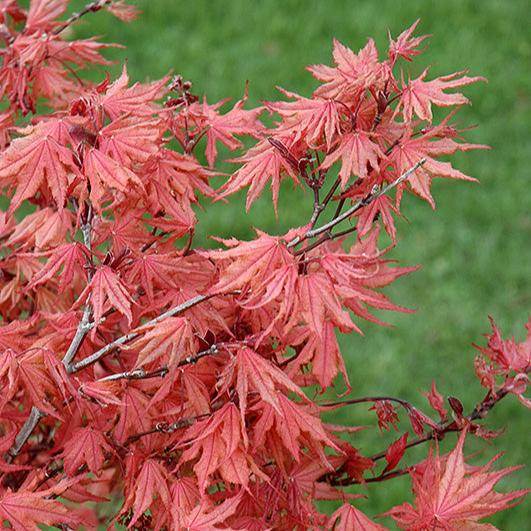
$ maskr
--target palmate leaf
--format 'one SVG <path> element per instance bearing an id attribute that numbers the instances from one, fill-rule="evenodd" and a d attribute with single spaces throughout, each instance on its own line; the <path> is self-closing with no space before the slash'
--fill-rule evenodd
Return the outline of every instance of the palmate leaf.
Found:
<path id="1" fill-rule="evenodd" d="M 147 459 L 144 463 L 135 484 L 135 490 L 130 494 L 134 495 L 134 500 L 132 505 L 133 513 L 133 518 L 130 523 L 131 527 L 149 507 L 153 502 L 156 495 L 161 500 L 166 510 L 170 512 L 171 506 L 171 498 L 168 486 L 168 475 L 162 464 L 153 459 Z M 128 501 L 126 500 L 122 513 L 128 506 Z"/>
<path id="2" fill-rule="evenodd" d="M 245 443 L 244 432 L 245 427 L 242 422 L 240 412 L 234 405 L 229 403 L 211 415 L 207 420 L 201 421 L 187 430 L 183 437 L 183 441 L 193 441 L 183 453 L 182 458 L 183 462 L 196 460 L 193 468 L 196 475 L 200 491 L 204 493 L 208 485 L 209 478 L 217 469 L 228 481 L 239 483 L 247 487 L 249 480 L 250 471 L 247 456 L 243 451 Z"/>
<path id="3" fill-rule="evenodd" d="M 33 0 L 31 3 L 26 22 L 26 31 L 31 32 L 37 30 L 44 31 L 48 31 L 59 23 L 55 20 L 62 15 L 66 9 L 69 2 L 68 0 Z"/>
<path id="4" fill-rule="evenodd" d="M 371 520 L 362 512 L 350 504 L 343 504 L 338 510 L 334 512 L 328 521 L 327 528 L 337 531 L 386 531 L 387 528 L 375 523 Z"/>
<path id="5" fill-rule="evenodd" d="M 271 187 L 273 202 L 276 211 L 281 178 L 288 175 L 297 185 L 299 182 L 298 173 L 284 157 L 276 147 L 266 140 L 262 140 L 241 157 L 229 161 L 243 164 L 230 178 L 221 189 L 220 199 L 232 194 L 249 185 L 246 203 L 247 212 L 255 200 L 259 197 L 267 183 L 271 180 Z M 302 150 L 294 144 L 294 135 L 281 137 L 276 138 L 288 148 L 296 151 Z"/>
<path id="6" fill-rule="evenodd" d="M 489 149 L 489 147 L 481 144 L 459 143 L 450 138 L 444 138 L 438 139 L 438 135 L 442 132 L 445 124 L 442 124 L 415 138 L 411 130 L 405 133 L 400 143 L 390 154 L 389 159 L 395 168 L 397 176 L 402 174 L 424 157 L 427 161 L 420 167 L 407 179 L 413 191 L 428 202 L 435 209 L 435 203 L 430 191 L 432 178 L 437 176 L 472 181 L 478 180 L 452 167 L 450 163 L 436 160 L 436 157 L 452 154 L 458 151 L 467 151 L 475 149 Z M 405 184 L 400 186 L 404 188 Z"/>
<path id="7" fill-rule="evenodd" d="M 83 172 L 91 186 L 90 191 L 90 198 L 96 209 L 102 211 L 102 204 L 108 197 L 106 192 L 116 190 L 125 194 L 131 187 L 141 191 L 143 187 L 142 183 L 135 173 L 128 168 L 120 164 L 109 156 L 97 149 L 91 149 L 86 152 L 83 165 Z"/>
<path id="8" fill-rule="evenodd" d="M 163 130 L 161 120 L 149 117 L 143 118 L 133 118 L 125 116 L 115 120 L 99 131 L 99 149 L 104 153 L 119 163 L 122 167 L 132 169 L 137 164 L 145 163 L 148 159 L 158 151 L 159 143 Z"/>
<path id="9" fill-rule="evenodd" d="M 283 102 L 266 102 L 267 109 L 280 115 L 284 119 L 277 130 L 288 132 L 294 131 L 298 135 L 305 138 L 306 143 L 311 147 L 319 147 L 324 139 L 328 151 L 340 132 L 340 116 L 341 106 L 335 100 L 315 98 L 305 98 L 295 93 L 277 87 L 280 92 L 295 101 Z"/>
<path id="10" fill-rule="evenodd" d="M 62 210 L 65 206 L 66 191 L 69 181 L 75 175 L 79 174 L 79 169 L 75 162 L 73 153 L 66 145 L 71 139 L 67 126 L 62 120 L 53 119 L 48 122 L 42 122 L 33 127 L 29 127 L 22 131 L 27 135 L 14 141 L 0 156 L 0 186 L 16 187 L 16 191 L 10 201 L 9 213 L 13 213 L 25 199 L 34 196 L 41 186 L 45 185 L 50 190 L 58 208 Z"/>
<path id="11" fill-rule="evenodd" d="M 365 47 L 356 54 L 350 49 L 334 38 L 333 45 L 333 57 L 336 68 L 323 65 L 314 65 L 307 67 L 314 77 L 324 83 L 313 92 L 315 96 L 343 101 L 349 101 L 356 100 L 363 91 L 374 81 L 379 69 L 378 53 L 373 39 L 369 39 Z"/>
<path id="12" fill-rule="evenodd" d="M 430 81 L 424 81 L 429 69 L 426 69 L 418 78 L 404 85 L 397 109 L 396 113 L 401 109 L 405 121 L 411 121 L 414 113 L 421 119 L 431 123 L 433 117 L 431 109 L 432 104 L 439 106 L 451 106 L 467 104 L 469 101 L 463 94 L 459 93 L 447 94 L 444 90 L 468 85 L 480 81 L 485 81 L 485 78 L 477 76 L 473 77 L 464 76 L 460 77 L 465 72 L 459 72 L 437 78 Z"/>
<path id="13" fill-rule="evenodd" d="M 244 111 L 243 107 L 247 100 L 247 90 L 244 97 L 236 103 L 231 110 L 223 114 L 219 113 L 218 109 L 225 104 L 227 100 L 223 100 L 215 104 L 209 105 L 205 100 L 202 104 L 194 103 L 187 111 L 189 116 L 197 125 L 201 129 L 206 131 L 207 142 L 205 153 L 209 167 L 213 166 L 217 157 L 217 142 L 219 141 L 232 151 L 243 145 L 234 135 L 245 135 L 257 138 L 264 129 L 263 124 L 257 119 L 264 109 L 261 107 Z"/>
<path id="14" fill-rule="evenodd" d="M 261 356 L 252 349 L 244 347 L 238 351 L 235 363 L 237 373 L 237 377 L 236 389 L 241 403 L 242 419 L 245 415 L 247 400 L 249 389 L 258 392 L 262 400 L 268 403 L 279 413 L 281 412 L 279 398 L 279 390 L 282 389 L 288 390 L 302 398 L 306 398 L 301 389 L 296 385 L 292 381 L 286 374 L 272 363 Z"/>
<path id="15" fill-rule="evenodd" d="M 337 161 L 341 158 L 341 167 L 339 174 L 341 181 L 341 186 L 344 188 L 352 175 L 361 178 L 366 178 L 368 175 L 368 169 L 369 165 L 373 170 L 379 170 L 379 158 L 383 158 L 383 153 L 377 144 L 372 141 L 369 133 L 362 131 L 357 131 L 342 135 L 338 146 L 323 160 L 322 169 L 328 169 Z"/>
<path id="16" fill-rule="evenodd" d="M 293 257 L 280 238 L 273 237 L 258 231 L 258 238 L 250 242 L 224 241 L 225 245 L 231 245 L 231 249 L 219 251 L 211 251 L 205 254 L 210 258 L 221 261 L 227 260 L 228 265 L 224 269 L 218 283 L 213 287 L 213 291 L 227 291 L 232 289 L 245 287 L 254 280 L 258 280 L 275 269 L 294 262 Z"/>
<path id="17" fill-rule="evenodd" d="M 121 76 L 113 83 L 109 85 L 105 93 L 100 96 L 100 101 L 105 111 L 113 121 L 119 117 L 133 112 L 135 116 L 151 116 L 158 110 L 153 101 L 161 97 L 165 91 L 165 85 L 167 78 L 147 84 L 136 83 L 129 87 L 129 78 L 126 65 L 124 65 Z"/>
<path id="18" fill-rule="evenodd" d="M 222 503 L 208 510 L 206 505 L 200 504 L 194 508 L 180 524 L 189 531 L 213 531 L 221 528 L 215 525 L 220 524 L 236 512 L 242 496 L 242 490 L 237 495 L 229 497 Z"/>
<path id="19" fill-rule="evenodd" d="M 60 273 L 59 290 L 60 294 L 70 284 L 74 276 L 75 271 L 86 276 L 85 266 L 90 257 L 90 253 L 84 245 L 78 242 L 61 245 L 51 252 L 48 260 L 44 266 L 33 277 L 30 284 L 28 285 L 28 289 L 33 288 L 47 282 L 57 274 Z"/>
<path id="20" fill-rule="evenodd" d="M 322 336 L 324 327 L 326 320 L 330 319 L 339 329 L 345 332 L 356 328 L 348 313 L 343 309 L 335 287 L 328 276 L 320 272 L 314 272 L 298 278 L 297 291 L 298 304 L 297 310 L 305 320 L 308 325 L 311 329 L 318 337 Z"/>
<path id="21" fill-rule="evenodd" d="M 429 36 L 412 37 L 412 35 L 421 19 L 417 19 L 412 25 L 398 36 L 396 40 L 393 40 L 389 31 L 389 52 L 388 57 L 393 64 L 399 56 L 408 61 L 412 61 L 413 57 L 418 55 L 422 52 L 416 48 Z"/>
<path id="22" fill-rule="evenodd" d="M 294 360 L 288 365 L 287 374 L 293 378 L 301 371 L 301 367 L 311 362 L 311 373 L 315 378 L 323 389 L 330 387 L 338 373 L 340 372 L 348 389 L 350 389 L 350 384 L 343 358 L 341 354 L 335 333 L 334 325 L 329 321 L 325 322 L 320 336 L 311 331 L 306 327 L 299 327 L 294 329 L 285 340 L 293 345 L 300 342 L 304 345 Z"/>
<path id="23" fill-rule="evenodd" d="M 64 466 L 66 473 L 70 476 L 74 476 L 82 465 L 86 464 L 89 470 L 93 473 L 97 475 L 101 474 L 103 464 L 105 459 L 104 455 L 104 451 L 111 452 L 112 448 L 107 442 L 102 432 L 88 427 L 84 428 L 78 428 L 74 430 L 69 440 L 65 443 L 64 454 Z"/>
<path id="24" fill-rule="evenodd" d="M 393 508 L 384 515 L 392 517 L 402 529 L 412 530 L 435 529 L 481 529 L 477 521 L 512 506 L 519 501 L 527 494 L 528 490 L 519 490 L 503 494 L 494 491 L 495 486 L 503 477 L 520 467 L 510 467 L 494 472 L 488 471 L 498 456 L 482 467 L 477 467 L 464 464 L 463 447 L 467 430 L 463 430 L 456 446 L 450 453 L 444 456 L 431 456 L 425 461 L 413 469 L 411 473 L 415 498 L 414 504 L 406 503 Z M 491 526 L 485 529 L 496 529 Z"/>
<path id="25" fill-rule="evenodd" d="M 40 530 L 40 525 L 55 525 L 60 523 L 78 527 L 83 521 L 78 512 L 66 506 L 57 499 L 50 499 L 52 495 L 57 495 L 68 488 L 72 481 L 61 483 L 51 489 L 35 492 L 21 489 L 17 492 L 6 491 L 0 498 L 0 514 L 4 520 L 8 521 L 14 531 Z"/>
<path id="26" fill-rule="evenodd" d="M 175 367 L 184 358 L 194 353 L 194 339 L 192 327 L 187 319 L 179 317 L 170 317 L 146 330 L 146 328 L 141 329 L 144 333 L 129 346 L 132 349 L 138 350 L 138 355 L 136 367 L 140 367 L 148 364 L 162 357 L 162 363 L 167 364 L 171 368 Z"/>
<path id="27" fill-rule="evenodd" d="M 116 308 L 119 312 L 127 318 L 130 326 L 133 318 L 131 310 L 132 298 L 127 289 L 116 272 L 108 266 L 105 265 L 97 269 L 90 283 L 80 295 L 76 303 L 77 307 L 89 298 L 93 309 L 93 317 L 95 324 L 99 322 L 105 311 L 110 306 Z M 94 327 L 93 334 L 95 333 L 96 327 Z"/>

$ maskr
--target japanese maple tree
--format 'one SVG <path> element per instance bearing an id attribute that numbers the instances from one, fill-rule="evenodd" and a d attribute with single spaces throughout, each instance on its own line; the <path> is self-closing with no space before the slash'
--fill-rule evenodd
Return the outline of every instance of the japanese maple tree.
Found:
<path id="1" fill-rule="evenodd" d="M 232 107 L 194 95 L 191 83 L 178 76 L 144 84 L 130 83 L 126 67 L 115 81 L 104 75 L 96 85 L 82 78 L 86 67 L 108 64 L 103 52 L 110 46 L 95 39 L 68 40 L 66 30 L 86 15 L 104 9 L 126 22 L 138 14 L 125 1 L 97 0 L 67 17 L 68 0 L 33 0 L 26 10 L 15 0 L 1 0 L 0 9 L 1 64 L 0 69 L 0 187 L 10 206 L 0 214 L 0 383 L 0 518 L 14 530 L 36 529 L 40 523 L 68 529 L 120 524 L 132 529 L 312 529 L 385 530 L 357 507 L 357 497 L 347 486 L 386 481 L 409 473 L 414 497 L 382 511 L 402 529 L 495 529 L 479 521 L 520 501 L 527 491 L 499 493 L 494 486 L 515 467 L 492 471 L 493 461 L 478 467 L 465 462 L 464 438 L 496 436 L 480 422 L 498 402 L 511 393 L 529 408 L 525 395 L 531 358 L 531 321 L 526 341 L 505 340 L 493 321 L 486 347 L 479 345 L 475 369 L 486 394 L 468 414 L 456 397 L 443 398 L 434 382 L 427 395 L 432 411 L 425 412 L 404 399 L 384 395 L 357 397 L 350 385 L 336 334 L 362 331 L 364 320 L 382 323 L 370 310 L 412 311 L 389 300 L 380 289 L 417 268 L 397 266 L 387 258 L 381 232 L 397 243 L 395 218 L 400 215 L 402 194 L 411 193 L 435 206 L 430 187 L 434 177 L 473 180 L 445 160 L 452 153 L 487 147 L 464 141 L 452 117 L 468 98 L 455 90 L 483 79 L 459 72 L 429 80 L 428 71 L 411 80 L 404 65 L 420 54 L 425 38 L 414 36 L 416 23 L 390 42 L 387 54 L 380 57 L 372 38 L 357 54 L 338 41 L 333 42 L 333 64 L 307 67 L 319 83 L 313 94 L 304 96 L 280 88 L 282 99 L 249 109 L 246 94 Z M 275 211 L 282 181 L 287 179 L 311 192 L 312 216 L 279 237 L 258 231 L 252 241 L 216 238 L 210 250 L 196 247 L 196 205 L 224 199 L 246 188 L 248 210 L 269 184 Z M 356 433 L 362 426 L 333 425 L 322 420 L 328 410 L 368 405 L 381 429 L 397 429 L 396 441 L 365 456 L 356 445 Z M 236 153 L 229 176 L 217 167 L 219 144 Z M 454 450 L 442 455 L 436 442 L 451 432 L 459 432 Z M 426 442 L 426 459 L 412 463 L 406 451 Z M 319 511 L 317 500 L 338 500 L 341 506 L 331 515 Z M 98 502 L 117 499 L 113 516 L 100 512 Z M 445 117 L 435 121 L 434 107 L 449 108 Z M 346 387 L 347 391 L 331 402 L 330 395 Z M 270 112 L 274 122 L 261 121 Z"/>

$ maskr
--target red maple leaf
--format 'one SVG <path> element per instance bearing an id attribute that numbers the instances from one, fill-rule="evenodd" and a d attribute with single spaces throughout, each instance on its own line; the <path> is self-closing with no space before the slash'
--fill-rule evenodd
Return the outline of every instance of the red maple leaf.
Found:
<path id="1" fill-rule="evenodd" d="M 66 9 L 69 2 L 68 0 L 33 0 L 31 3 L 26 22 L 26 31 L 29 33 L 33 31 L 47 31 L 52 29 L 59 23 L 55 20 L 62 15 Z"/>
<path id="2" fill-rule="evenodd" d="M 63 482 L 51 489 L 35 492 L 22 489 L 17 492 L 6 491 L 0 499 L 0 513 L 3 519 L 7 521 L 15 531 L 40 530 L 39 525 L 51 525 L 63 524 L 77 526 L 85 521 L 78 512 L 60 502 L 59 500 L 49 498 L 59 495 L 69 486 L 70 482 Z"/>
<path id="3" fill-rule="evenodd" d="M 215 524 L 220 524 L 235 513 L 238 508 L 243 490 L 241 490 L 237 495 L 226 498 L 222 503 L 214 507 L 210 507 L 206 504 L 198 504 L 182 521 L 178 521 L 178 525 L 190 531 L 202 531 L 220 529 L 219 527 L 215 527 Z"/>
<path id="4" fill-rule="evenodd" d="M 414 504 L 406 503 L 393 508 L 384 515 L 392 517 L 402 529 L 412 530 L 437 529 L 472 529 L 477 521 L 514 505 L 526 494 L 528 490 L 519 490 L 503 494 L 494 491 L 495 485 L 505 476 L 520 467 L 509 467 L 496 472 L 488 472 L 494 460 L 481 467 L 465 465 L 463 454 L 463 447 L 467 430 L 463 430 L 453 451 L 444 456 L 432 456 L 412 470 L 411 474 L 415 499 Z"/>
<path id="5" fill-rule="evenodd" d="M 418 55 L 422 52 L 416 48 L 429 36 L 412 37 L 412 35 L 421 19 L 417 19 L 409 28 L 404 31 L 397 37 L 396 41 L 391 38 L 390 32 L 388 33 L 389 39 L 389 52 L 388 56 L 390 61 L 394 64 L 399 56 L 400 57 L 411 62 L 413 57 Z"/>
<path id="6" fill-rule="evenodd" d="M 183 440 L 193 441 L 189 448 L 183 452 L 182 457 L 183 462 L 194 460 L 200 456 L 193 466 L 197 478 L 200 491 L 204 493 L 208 485 L 208 477 L 219 469 L 220 473 L 229 481 L 239 483 L 247 487 L 250 473 L 247 454 L 243 451 L 245 438 L 240 412 L 234 405 L 229 403 L 211 415 L 209 419 L 197 423 L 186 431 Z"/>
<path id="7" fill-rule="evenodd" d="M 98 323 L 108 307 L 112 306 L 128 319 L 129 326 L 133 318 L 131 310 L 132 299 L 127 289 L 116 272 L 108 266 L 104 265 L 96 271 L 90 283 L 80 295 L 76 303 L 76 306 L 84 302 L 90 295 L 90 302 L 93 308 L 93 318 L 95 323 Z M 95 333 L 97 327 L 94 327 L 93 334 Z"/>
<path id="8" fill-rule="evenodd" d="M 75 429 L 71 436 L 65 444 L 64 451 L 64 466 L 66 473 L 70 476 L 74 476 L 82 465 L 86 464 L 89 470 L 96 475 L 100 474 L 105 460 L 104 451 L 111 452 L 112 448 L 107 442 L 102 432 L 88 427 L 84 428 L 80 427 Z"/>
<path id="9" fill-rule="evenodd" d="M 99 97 L 99 101 L 108 115 L 112 120 L 116 120 L 121 116 L 132 113 L 136 116 L 150 116 L 157 112 L 157 107 L 153 102 L 164 94 L 165 90 L 164 86 L 168 78 L 166 78 L 147 84 L 136 83 L 129 87 L 129 78 L 126 65 L 124 65 L 121 76 L 108 86 L 106 92 Z M 112 5 L 116 5 L 115 1 Z"/>
<path id="10" fill-rule="evenodd" d="M 383 474 L 390 471 L 394 469 L 400 461 L 405 453 L 408 436 L 407 432 L 400 437 L 391 444 L 386 450 L 385 457 L 387 464 L 382 473 Z"/>
<path id="11" fill-rule="evenodd" d="M 140 329 L 141 333 L 140 337 L 130 344 L 130 348 L 138 351 L 138 357 L 136 363 L 137 367 L 146 365 L 160 358 L 170 367 L 174 367 L 183 359 L 194 352 L 194 340 L 193 331 L 188 320 L 180 317 L 171 317 L 148 328 L 144 327 Z"/>
<path id="12" fill-rule="evenodd" d="M 121 514 L 125 514 L 131 507 L 133 514 L 130 526 L 132 526 L 154 502 L 156 498 L 161 501 L 168 513 L 171 509 L 171 498 L 168 485 L 169 478 L 167 473 L 161 463 L 154 459 L 147 459 L 144 462 L 140 471 L 136 477 L 134 485 L 130 491 L 124 503 Z"/>
<path id="13" fill-rule="evenodd" d="M 444 90 L 468 85 L 486 79 L 480 76 L 474 77 L 462 76 L 463 72 L 459 72 L 437 78 L 430 81 L 424 81 L 429 69 L 425 69 L 423 73 L 416 79 L 404 85 L 396 111 L 397 113 L 401 109 L 405 121 L 408 122 L 412 120 L 414 112 L 421 119 L 431 123 L 432 117 L 431 105 L 434 104 L 438 106 L 450 106 L 467 104 L 469 101 L 463 94 L 459 93 L 447 94 Z"/>
<path id="14" fill-rule="evenodd" d="M 245 209 L 249 210 L 253 202 L 259 197 L 268 181 L 271 180 L 271 186 L 273 202 L 276 211 L 278 200 L 280 181 L 283 176 L 290 176 L 295 183 L 299 184 L 298 172 L 279 150 L 267 140 L 262 140 L 255 146 L 247 151 L 245 155 L 228 162 L 243 163 L 243 166 L 234 173 L 221 189 L 220 199 L 232 194 L 249 185 Z M 300 151 L 293 144 L 295 136 L 274 138 L 292 151 Z"/>
<path id="15" fill-rule="evenodd" d="M 444 406 L 444 400 L 442 396 L 437 389 L 435 380 L 433 380 L 430 392 L 426 394 L 426 396 L 431 406 L 439 415 L 441 421 L 446 421 L 448 412 Z"/>
<path id="16" fill-rule="evenodd" d="M 60 274 L 59 288 L 59 294 L 71 283 L 75 273 L 77 272 L 86 276 L 86 272 L 85 267 L 90 257 L 90 253 L 84 245 L 78 242 L 62 245 L 47 253 L 49 258 L 45 265 L 34 275 L 27 289 L 33 288 L 43 283 L 47 282 L 58 273 Z"/>
<path id="17" fill-rule="evenodd" d="M 411 174 L 408 181 L 415 193 L 427 201 L 435 209 L 435 203 L 430 192 L 431 181 L 432 177 L 439 176 L 456 179 L 461 179 L 471 181 L 477 181 L 476 179 L 468 176 L 458 170 L 454 169 L 450 163 L 437 160 L 435 157 L 452 154 L 458 151 L 466 151 L 474 149 L 490 149 L 486 145 L 456 142 L 450 138 L 436 139 L 445 125 L 441 124 L 418 137 L 414 137 L 412 131 L 406 132 L 398 145 L 394 148 L 389 157 L 390 161 L 395 167 L 397 175 L 401 175 L 422 159 L 426 159 L 425 163 Z"/>
<path id="18" fill-rule="evenodd" d="M 333 529 L 336 531 L 386 531 L 387 528 L 375 523 L 371 520 L 362 512 L 360 510 L 349 504 L 343 504 L 340 508 L 333 513 L 327 523 L 327 529 Z"/>
<path id="19" fill-rule="evenodd" d="M 337 160 L 341 159 L 341 168 L 339 174 L 341 178 L 341 184 L 343 189 L 352 175 L 363 179 L 368 176 L 369 168 L 375 170 L 379 170 L 379 159 L 384 157 L 383 153 L 377 144 L 372 141 L 370 134 L 364 131 L 353 131 L 353 132 L 342 135 L 338 145 L 335 150 L 328 154 L 322 164 L 322 169 L 329 169 Z"/>
<path id="20" fill-rule="evenodd" d="M 63 209 L 65 205 L 66 191 L 71 178 L 79 173 L 73 153 L 66 145 L 72 141 L 66 125 L 60 120 L 55 119 L 48 122 L 41 122 L 35 126 L 31 126 L 21 131 L 26 135 L 14 141 L 2 154 L 0 158 L 0 185 L 5 186 L 16 187 L 15 193 L 11 199 L 9 213 L 13 213 L 25 199 L 33 196 L 44 183 L 50 191 L 59 209 Z"/>
<path id="21" fill-rule="evenodd" d="M 350 49 L 334 38 L 333 45 L 333 57 L 336 68 L 323 65 L 314 65 L 307 67 L 314 77 L 324 83 L 313 92 L 315 96 L 348 102 L 356 100 L 365 89 L 375 80 L 379 67 L 377 50 L 373 39 L 369 39 L 365 47 L 356 54 Z"/>
<path id="22" fill-rule="evenodd" d="M 311 147 L 316 148 L 322 145 L 323 137 L 328 151 L 340 132 L 340 106 L 335 100 L 316 98 L 312 99 L 303 97 L 295 93 L 277 87 L 284 95 L 295 100 L 288 102 L 266 102 L 267 109 L 280 115 L 283 120 L 278 130 L 289 133 L 293 131 L 299 137 L 304 136 L 306 143 Z"/>
<path id="23" fill-rule="evenodd" d="M 242 147 L 242 143 L 234 135 L 245 135 L 257 138 L 264 128 L 262 123 L 257 119 L 263 110 L 262 107 L 246 110 L 242 109 L 247 100 L 247 90 L 244 97 L 236 103 L 231 110 L 223 114 L 217 111 L 228 101 L 224 100 L 210 105 L 205 100 L 202 104 L 196 103 L 189 107 L 187 112 L 197 125 L 200 130 L 206 131 L 207 143 L 205 151 L 208 164 L 212 167 L 217 159 L 217 148 L 216 143 L 219 141 L 232 151 Z"/>

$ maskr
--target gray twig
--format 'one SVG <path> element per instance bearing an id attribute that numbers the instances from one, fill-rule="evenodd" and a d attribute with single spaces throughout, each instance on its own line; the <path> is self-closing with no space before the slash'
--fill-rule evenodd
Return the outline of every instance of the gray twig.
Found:
<path id="1" fill-rule="evenodd" d="M 54 34 L 58 35 L 59 34 L 71 25 L 87 14 L 92 12 L 96 12 L 102 9 L 105 5 L 109 5 L 115 0 L 94 0 L 88 4 L 78 12 L 74 12 L 64 23 L 59 26 L 54 30 Z"/>
<path id="2" fill-rule="evenodd" d="M 97 381 L 103 382 L 104 381 L 113 381 L 122 379 L 133 380 L 146 379 L 159 377 L 164 378 L 170 371 L 170 367 L 163 365 L 157 369 L 146 372 L 143 368 L 133 369 L 133 370 L 109 375 L 101 378 Z M 196 363 L 202 358 L 219 352 L 218 345 L 215 344 L 205 350 L 189 356 L 183 359 L 174 366 L 179 367 Z"/>
<path id="3" fill-rule="evenodd" d="M 216 293 L 205 295 L 199 295 L 190 299 L 179 305 L 165 312 L 153 319 L 138 327 L 133 331 L 124 335 L 103 347 L 99 350 L 86 358 L 70 366 L 67 370 L 70 373 L 74 373 L 88 366 L 97 361 L 116 348 L 137 338 L 146 329 L 170 317 L 180 314 L 198 304 L 218 295 L 227 295 L 240 293 L 238 291 L 233 291 L 223 294 Z"/>
<path id="4" fill-rule="evenodd" d="M 5 456 L 5 461 L 10 462 L 19 454 L 22 448 L 29 438 L 37 425 L 40 419 L 47 415 L 35 406 L 33 406 L 27 419 L 16 436 L 14 445 L 10 448 Z"/>
<path id="5" fill-rule="evenodd" d="M 424 157 L 394 181 L 377 191 L 358 201 L 342 214 L 335 217 L 329 222 L 317 228 L 307 231 L 302 237 L 298 236 L 296 237 L 288 243 L 287 247 L 291 248 L 306 240 L 307 239 L 312 238 L 328 231 L 338 224 L 351 216 L 360 209 L 368 205 L 378 198 L 386 194 L 391 190 L 404 181 L 421 166 L 427 161 Z"/>
<path id="6" fill-rule="evenodd" d="M 91 322 L 92 310 L 92 306 L 87 298 L 84 309 L 82 318 L 79 324 L 73 339 L 64 356 L 62 361 L 67 372 L 70 372 L 72 361 L 76 355 L 86 335 L 96 324 Z M 88 208 L 86 224 L 85 222 L 81 228 L 83 236 L 83 241 L 90 253 L 91 247 L 92 217 L 93 213 L 91 205 Z M 92 259 L 90 257 L 87 270 L 88 283 L 91 279 L 93 274 L 93 266 Z"/>

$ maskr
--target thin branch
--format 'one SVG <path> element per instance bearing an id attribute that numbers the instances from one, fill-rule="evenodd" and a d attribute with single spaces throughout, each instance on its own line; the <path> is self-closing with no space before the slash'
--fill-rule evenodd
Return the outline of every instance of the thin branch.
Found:
<path id="1" fill-rule="evenodd" d="M 41 418 L 45 417 L 47 415 L 36 407 L 33 406 L 28 417 L 15 438 L 15 443 L 8 451 L 4 458 L 6 462 L 10 463 L 20 452 L 22 448 L 29 438 L 36 427 Z"/>
<path id="2" fill-rule="evenodd" d="M 154 371 L 147 372 L 142 368 L 132 370 L 119 373 L 112 374 L 101 378 L 96 381 L 100 382 L 113 381 L 122 379 L 133 380 L 147 379 L 157 377 L 164 377 L 169 371 L 168 366 L 164 366 Z"/>
<path id="3" fill-rule="evenodd" d="M 72 361 L 76 355 L 86 335 L 96 324 L 91 323 L 92 311 L 92 306 L 89 301 L 90 295 L 85 304 L 82 318 L 79 324 L 73 339 L 65 354 L 62 361 L 65 368 L 69 372 Z M 90 252 L 92 247 L 91 233 L 92 229 L 93 211 L 91 205 L 89 205 L 85 223 L 81 227 L 84 245 Z M 88 282 L 90 283 L 93 273 L 92 255 L 89 256 L 87 266 L 87 274 Z"/>
<path id="4" fill-rule="evenodd" d="M 321 407 L 333 409 L 347 405 L 352 405 L 370 402 L 377 402 L 384 401 L 395 402 L 399 404 L 409 411 L 415 407 L 411 403 L 403 399 L 396 397 L 383 395 L 379 396 L 364 397 L 342 401 L 319 404 Z"/>
<path id="5" fill-rule="evenodd" d="M 287 247 L 291 248 L 307 239 L 312 238 L 328 231 L 344 220 L 352 216 L 355 212 L 368 205 L 378 198 L 384 195 L 404 181 L 421 166 L 426 162 L 426 157 L 420 160 L 412 167 L 395 180 L 379 190 L 371 193 L 363 199 L 358 201 L 350 208 L 342 214 L 336 217 L 321 227 L 307 231 L 302 237 L 298 236 L 289 242 Z"/>
<path id="6" fill-rule="evenodd" d="M 84 16 L 89 13 L 97 12 L 107 5 L 109 5 L 115 0 L 94 0 L 86 5 L 79 12 L 75 12 L 62 24 L 55 29 L 53 33 L 57 35 L 64 31 L 64 30 Z"/>
<path id="7" fill-rule="evenodd" d="M 320 201 L 320 191 L 318 186 L 312 186 L 314 197 L 313 212 L 310 221 L 310 225 L 313 229 L 317 221 L 319 216 L 325 207 Z"/>
<path id="8" fill-rule="evenodd" d="M 406 467 L 406 468 L 394 470 L 390 472 L 386 473 L 370 478 L 364 478 L 363 482 L 356 480 L 348 478 L 340 479 L 333 479 L 327 483 L 333 486 L 346 486 L 358 484 L 371 483 L 376 483 L 385 481 L 408 474 L 412 467 Z"/>
<path id="9" fill-rule="evenodd" d="M 195 233 L 195 230 L 192 228 L 189 233 L 189 236 L 184 248 L 182 250 L 182 256 L 186 256 L 190 253 Z"/>
<path id="10" fill-rule="evenodd" d="M 417 438 L 406 444 L 405 448 L 406 450 L 432 440 L 442 440 L 447 433 L 459 432 L 475 420 L 483 419 L 502 399 L 511 392 L 507 389 L 503 387 L 496 393 L 489 391 L 485 396 L 482 401 L 477 404 L 469 415 L 463 417 L 459 423 L 454 420 L 450 420 L 445 423 L 440 425 L 437 429 L 433 429 L 425 435 Z M 347 478 L 339 479 L 333 475 L 342 473 L 343 472 L 339 470 L 334 473 L 326 475 L 324 479 L 331 485 L 340 486 L 346 486 L 361 483 L 352 478 Z M 375 478 L 368 478 L 365 482 L 375 482 L 406 474 L 413 467 L 409 467 L 404 469 L 394 471 L 388 474 L 384 474 Z M 407 409 L 412 406 L 410 403 L 404 400 L 391 397 L 382 397 L 382 399 L 397 401 Z M 377 461 L 386 458 L 386 450 L 368 457 L 373 461 Z M 374 396 L 345 402 L 345 404 L 357 403 L 361 403 L 365 401 L 373 401 Z"/>
<path id="11" fill-rule="evenodd" d="M 163 378 L 170 372 L 170 368 L 166 364 L 157 369 L 147 372 L 142 368 L 109 375 L 99 379 L 98 382 L 111 381 L 122 379 L 134 380 L 147 379 L 159 377 Z M 219 351 L 218 345 L 214 344 L 209 348 L 196 354 L 188 356 L 179 362 L 176 367 L 182 367 L 186 365 L 194 364 L 204 357 L 218 353 Z"/>
<path id="12" fill-rule="evenodd" d="M 124 335 L 103 347 L 91 355 L 70 366 L 67 370 L 70 373 L 75 373 L 94 363 L 116 348 L 137 338 L 146 329 L 168 318 L 182 313 L 200 303 L 210 299 L 218 295 L 228 295 L 240 293 L 238 291 L 232 291 L 224 294 L 217 293 L 206 295 L 199 295 L 163 313 L 157 317 L 136 328 L 134 331 Z"/>
<path id="13" fill-rule="evenodd" d="M 180 429 L 185 428 L 191 426 L 195 422 L 211 415 L 211 413 L 203 414 L 178 421 L 170 424 L 166 423 L 159 423 L 155 425 L 155 427 L 149 430 L 132 435 L 125 441 L 124 446 L 127 446 L 145 436 L 157 433 L 172 433 Z"/>
<path id="14" fill-rule="evenodd" d="M 335 181 L 327 194 L 324 199 L 323 202 L 324 208 L 328 204 L 334 195 L 341 183 L 341 178 L 337 177 L 336 181 Z"/>

